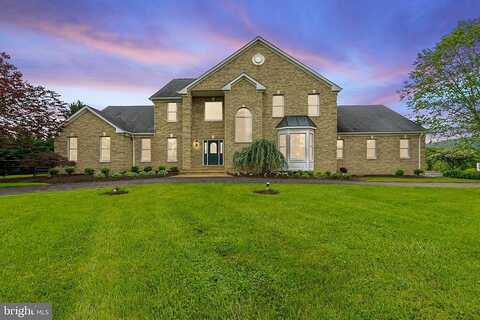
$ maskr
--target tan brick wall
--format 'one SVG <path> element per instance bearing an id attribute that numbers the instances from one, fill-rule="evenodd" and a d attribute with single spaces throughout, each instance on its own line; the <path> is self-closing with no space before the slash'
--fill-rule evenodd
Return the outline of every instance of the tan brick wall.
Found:
<path id="1" fill-rule="evenodd" d="M 63 156 L 68 157 L 67 142 L 68 144 L 68 137 L 78 137 L 78 159 L 76 163 L 76 171 L 81 174 L 85 168 L 93 168 L 97 170 L 104 167 L 108 167 L 115 171 L 125 170 L 131 167 L 132 159 L 132 155 L 131 138 L 117 133 L 113 127 L 89 111 L 84 111 L 80 116 L 66 126 L 59 135 L 55 138 L 54 145 L 55 152 Z M 111 137 L 111 162 L 100 162 L 100 136 L 107 136 Z"/>
<path id="2" fill-rule="evenodd" d="M 414 170 L 418 167 L 418 142 L 419 134 L 407 135 L 402 134 L 392 135 L 345 135 L 339 134 L 338 137 L 344 140 L 344 158 L 337 161 L 337 168 L 346 167 L 350 173 L 357 175 L 387 175 L 394 174 L 397 169 L 403 169 L 406 175 L 412 175 Z M 372 138 L 376 140 L 377 159 L 366 159 L 366 141 Z M 409 138 L 410 159 L 400 159 L 400 139 Z M 421 142 L 421 168 L 425 171 L 425 140 L 422 135 Z"/>
<path id="3" fill-rule="evenodd" d="M 192 102 L 192 119 L 191 134 L 192 138 L 191 149 L 191 163 L 192 167 L 199 167 L 203 165 L 203 141 L 207 139 L 224 139 L 225 131 L 224 125 L 225 121 L 225 108 L 223 108 L 223 121 L 205 121 L 205 117 L 204 113 L 205 107 L 205 102 L 210 101 L 224 101 L 223 97 L 193 97 Z M 193 148 L 193 144 L 196 140 L 200 143 L 197 149 Z"/>
<path id="4" fill-rule="evenodd" d="M 265 86 L 266 90 L 261 94 L 252 89 L 248 95 L 244 92 L 236 93 L 234 88 L 240 84 L 234 85 L 231 93 L 227 93 L 225 99 L 225 108 L 229 110 L 234 109 L 243 104 L 248 105 L 252 99 L 256 100 L 258 96 L 262 94 L 263 106 L 262 120 L 261 127 L 263 136 L 276 142 L 277 138 L 277 131 L 275 127 L 281 118 L 272 118 L 272 97 L 278 90 L 285 95 L 285 115 L 307 115 L 307 95 L 314 90 L 320 94 L 320 116 L 312 118 L 318 127 L 315 133 L 315 170 L 335 171 L 336 167 L 335 155 L 336 143 L 336 93 L 331 91 L 331 86 L 325 82 L 317 79 L 262 44 L 258 43 L 217 71 L 193 87 L 192 92 L 203 90 L 221 90 L 224 85 L 238 76 L 241 72 L 245 72 Z M 264 55 L 266 59 L 264 64 L 260 66 L 252 64 L 251 59 L 256 52 Z M 234 125 L 233 118 L 235 114 L 227 112 L 225 127 L 227 135 Z M 230 148 L 226 143 L 226 164 L 231 158 L 231 154 L 237 147 Z M 230 103 L 229 95 L 236 96 Z"/>
<path id="5" fill-rule="evenodd" d="M 182 125 L 182 121 L 184 106 L 183 108 L 181 100 L 173 100 L 169 101 L 154 101 L 155 108 L 154 112 L 155 118 L 155 135 L 152 139 L 152 161 L 151 166 L 157 169 L 159 165 L 163 165 L 169 167 L 173 166 L 182 167 L 182 150 L 183 146 Z M 167 162 L 167 139 L 171 136 L 177 138 L 177 162 Z M 177 122 L 167 122 L 167 102 L 177 102 Z M 137 144 L 137 151 L 140 147 L 140 141 Z M 137 163 L 140 159 L 140 155 L 138 152 Z"/>
<path id="6" fill-rule="evenodd" d="M 263 115 L 263 93 L 257 91 L 252 83 L 246 80 L 242 79 L 233 86 L 231 91 L 227 92 L 225 98 L 225 111 L 226 115 L 225 120 L 225 166 L 227 171 L 232 171 L 233 163 L 233 154 L 237 151 L 239 151 L 251 143 L 243 143 L 235 142 L 235 116 L 238 110 L 244 107 L 250 110 L 252 114 L 252 142 L 262 137 Z"/>

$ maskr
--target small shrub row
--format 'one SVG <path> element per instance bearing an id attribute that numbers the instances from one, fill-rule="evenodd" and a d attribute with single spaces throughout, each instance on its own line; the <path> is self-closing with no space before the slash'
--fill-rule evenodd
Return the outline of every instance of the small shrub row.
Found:
<path id="1" fill-rule="evenodd" d="M 447 170 L 442 173 L 446 177 L 458 178 L 465 179 L 480 179 L 480 172 L 475 171 L 475 169 L 470 169 L 462 170 L 458 169 L 455 169 L 451 170 Z"/>
<path id="2" fill-rule="evenodd" d="M 159 166 L 158 170 L 154 171 L 152 167 L 150 166 L 145 167 L 141 170 L 138 166 L 133 166 L 130 171 L 123 171 L 111 173 L 111 169 L 106 167 L 102 168 L 97 172 L 92 168 L 85 168 L 83 173 L 87 176 L 94 176 L 99 178 L 106 177 L 124 177 L 147 176 L 154 176 L 156 175 L 161 176 L 165 176 L 169 173 L 178 173 L 178 167 L 173 167 L 167 168 L 164 166 Z M 53 174 L 51 173 L 52 176 L 58 174 L 58 170 Z M 66 169 L 64 170 L 68 173 Z"/>

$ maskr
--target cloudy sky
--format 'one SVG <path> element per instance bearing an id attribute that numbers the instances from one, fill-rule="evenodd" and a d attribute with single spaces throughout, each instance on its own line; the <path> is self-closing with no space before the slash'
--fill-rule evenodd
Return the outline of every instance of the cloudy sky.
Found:
<path id="1" fill-rule="evenodd" d="M 70 102 L 79 99 L 99 109 L 109 105 L 149 104 L 148 97 L 173 77 L 196 77 L 259 34 L 344 88 L 339 97 L 339 104 L 383 104 L 408 115 L 396 92 L 402 85 L 418 52 L 433 45 L 462 19 L 471 19 L 480 15 L 480 0 L 372 1 L 309 1 L 251 1 L 229 0 L 207 1 L 118 1 L 58 1 L 0 0 L 0 50 L 11 54 L 13 62 L 30 82 L 44 85 L 62 94 L 65 101 Z"/>

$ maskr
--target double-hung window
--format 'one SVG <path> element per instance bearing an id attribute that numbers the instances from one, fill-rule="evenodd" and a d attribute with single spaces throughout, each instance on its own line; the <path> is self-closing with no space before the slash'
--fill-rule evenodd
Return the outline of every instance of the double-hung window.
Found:
<path id="1" fill-rule="evenodd" d="M 167 162 L 177 162 L 177 139 L 175 138 L 168 138 L 167 141 Z"/>
<path id="2" fill-rule="evenodd" d="M 409 139 L 400 139 L 400 158 L 403 159 L 407 159 L 410 157 L 409 150 Z"/>
<path id="3" fill-rule="evenodd" d="M 367 159 L 377 159 L 376 144 L 376 140 L 370 139 L 369 138 L 366 142 L 367 150 L 366 155 Z"/>
<path id="4" fill-rule="evenodd" d="M 77 161 L 78 155 L 78 141 L 77 137 L 69 137 L 68 140 L 68 160 L 71 161 Z"/>
<path id="5" fill-rule="evenodd" d="M 284 115 L 284 104 L 285 100 L 283 95 L 273 95 L 272 102 L 272 117 L 283 117 Z"/>
<path id="6" fill-rule="evenodd" d="M 110 162 L 111 158 L 110 156 L 111 150 L 111 141 L 110 137 L 100 137 L 100 162 Z"/>
<path id="7" fill-rule="evenodd" d="M 141 162 L 151 162 L 151 139 L 147 138 L 142 138 L 141 141 Z"/>
<path id="8" fill-rule="evenodd" d="M 205 121 L 222 121 L 223 119 L 223 112 L 222 107 L 223 103 L 221 102 L 205 102 Z"/>
<path id="9" fill-rule="evenodd" d="M 170 122 L 177 122 L 177 103 L 168 103 L 167 106 L 167 121 Z"/>
<path id="10" fill-rule="evenodd" d="M 337 159 L 343 159 L 344 157 L 344 140 L 338 139 L 337 142 L 337 150 L 336 155 Z"/>
<path id="11" fill-rule="evenodd" d="M 320 98 L 319 94 L 309 94 L 308 97 L 308 116 L 319 116 L 320 114 Z"/>

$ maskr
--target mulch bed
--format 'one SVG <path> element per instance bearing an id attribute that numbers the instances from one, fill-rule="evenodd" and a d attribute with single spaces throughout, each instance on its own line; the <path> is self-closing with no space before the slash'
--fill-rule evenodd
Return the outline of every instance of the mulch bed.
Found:
<path id="1" fill-rule="evenodd" d="M 279 191 L 278 190 L 270 189 L 264 189 L 262 190 L 255 190 L 254 193 L 268 195 L 275 195 L 279 193 Z"/>

